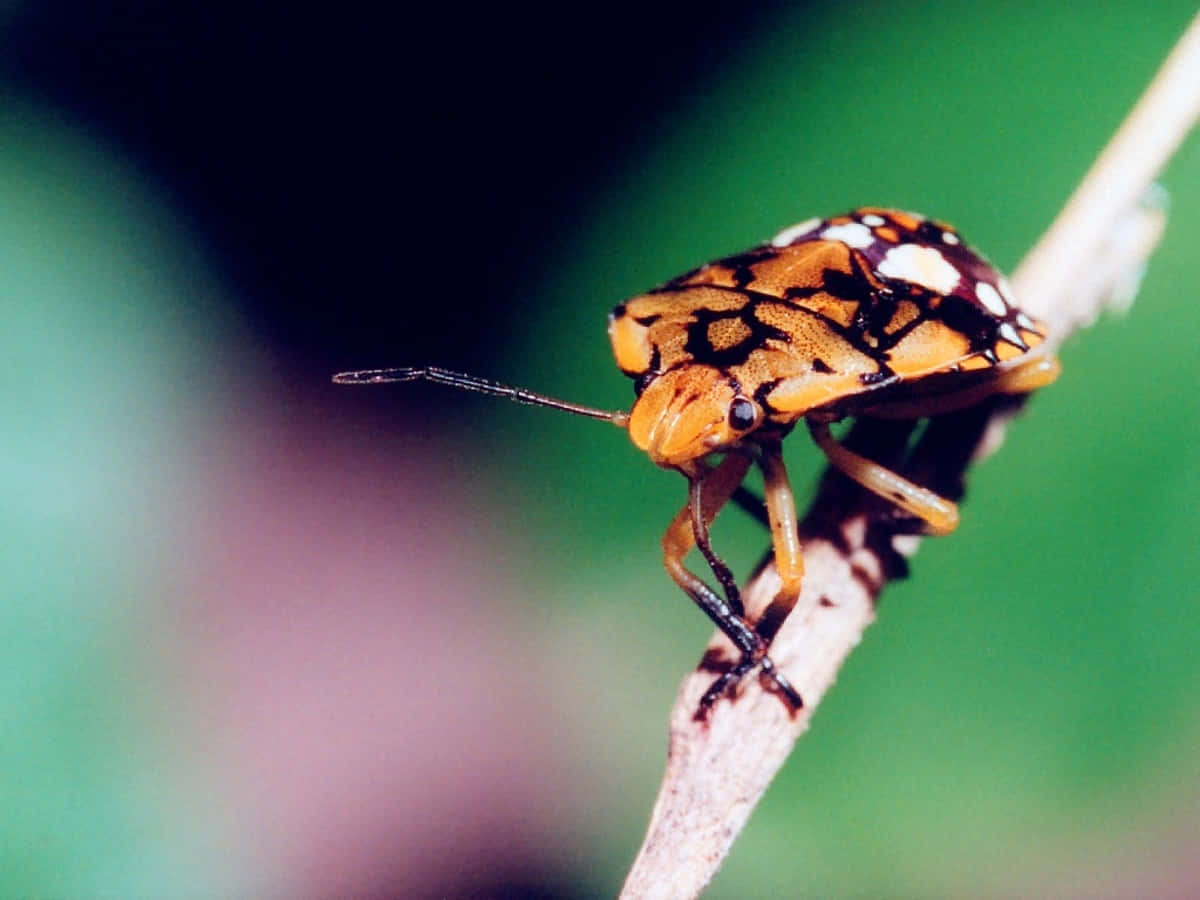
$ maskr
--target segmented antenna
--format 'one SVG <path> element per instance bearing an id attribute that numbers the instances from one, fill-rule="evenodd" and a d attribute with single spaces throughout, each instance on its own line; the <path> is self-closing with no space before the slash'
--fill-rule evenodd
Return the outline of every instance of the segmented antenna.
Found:
<path id="1" fill-rule="evenodd" d="M 427 367 L 400 367 L 342 372 L 333 376 L 333 383 L 351 385 L 369 385 L 418 381 L 422 380 L 510 400 L 521 404 L 545 407 L 596 419 L 606 420 L 619 427 L 626 428 L 630 415 L 624 411 L 608 411 L 581 405 L 536 393 L 525 389 L 494 382 L 472 375 L 431 366 Z"/>

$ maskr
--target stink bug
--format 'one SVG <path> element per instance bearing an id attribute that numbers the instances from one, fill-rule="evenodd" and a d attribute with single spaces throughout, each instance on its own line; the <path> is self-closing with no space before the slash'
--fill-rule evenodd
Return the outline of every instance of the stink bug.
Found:
<path id="1" fill-rule="evenodd" d="M 766 655 L 771 635 L 797 601 L 804 572 L 792 493 L 781 452 L 781 441 L 801 418 L 833 467 L 919 520 L 927 533 L 949 534 L 959 522 L 956 504 L 839 445 L 830 433 L 830 423 L 849 416 L 916 418 L 967 407 L 995 393 L 1023 394 L 1054 381 L 1060 368 L 1057 359 L 1038 347 L 1046 337 L 1046 327 L 1017 308 L 1005 279 L 949 226 L 910 213 L 866 207 L 832 219 L 813 219 L 784 230 L 768 243 L 702 266 L 613 308 L 608 332 L 619 369 L 635 380 L 636 399 L 630 412 L 594 409 L 435 367 L 351 371 L 333 376 L 336 383 L 365 384 L 426 380 L 609 421 L 623 428 L 656 465 L 681 472 L 689 482 L 688 500 L 662 538 L 667 573 L 738 647 L 741 659 L 713 683 L 701 700 L 700 716 L 755 667 L 795 712 L 802 698 Z M 746 620 L 734 576 L 710 545 L 708 528 L 719 510 L 737 493 L 750 466 L 757 463 L 763 473 L 767 516 L 782 588 L 758 623 Z M 723 590 L 724 598 L 683 564 L 692 546 L 698 547 Z"/>

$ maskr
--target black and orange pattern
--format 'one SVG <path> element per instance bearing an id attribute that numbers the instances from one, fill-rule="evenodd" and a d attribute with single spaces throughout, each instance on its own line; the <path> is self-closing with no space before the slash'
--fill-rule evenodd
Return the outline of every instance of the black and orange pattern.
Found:
<path id="1" fill-rule="evenodd" d="M 987 369 L 1022 357 L 1046 338 L 1045 326 L 1017 309 L 1005 279 L 949 226 L 909 213 L 866 207 L 843 216 L 808 222 L 782 232 L 774 241 L 703 266 L 616 307 L 610 318 L 610 335 L 620 369 L 637 380 L 640 395 L 657 378 L 675 370 L 699 366 L 715 370 L 721 378 L 695 371 L 697 381 L 721 381 L 761 405 L 765 421 L 784 426 L 813 411 L 836 407 L 841 399 L 889 387 L 935 374 Z"/>

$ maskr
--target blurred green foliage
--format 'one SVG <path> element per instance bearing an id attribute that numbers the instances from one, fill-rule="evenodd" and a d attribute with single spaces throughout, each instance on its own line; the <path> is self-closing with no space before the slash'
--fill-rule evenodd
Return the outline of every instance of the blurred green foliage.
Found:
<path id="1" fill-rule="evenodd" d="M 0 467 L 5 499 L 0 517 L 0 633 L 6 635 L 0 705 L 0 895 L 56 897 L 210 895 L 238 882 L 232 859 L 213 870 L 204 850 L 215 826 L 201 794 L 162 764 L 174 738 L 147 728 L 163 701 L 158 685 L 144 679 L 156 666 L 154 639 L 146 640 L 168 588 L 164 549 L 178 542 L 173 516 L 180 504 L 179 454 L 211 394 L 186 391 L 204 369 L 198 351 L 220 344 L 213 285 L 187 236 L 131 170 L 60 122 L 13 96 L 0 94 L 0 206 L 0 264 L 4 329 L 0 415 L 5 435 Z"/>

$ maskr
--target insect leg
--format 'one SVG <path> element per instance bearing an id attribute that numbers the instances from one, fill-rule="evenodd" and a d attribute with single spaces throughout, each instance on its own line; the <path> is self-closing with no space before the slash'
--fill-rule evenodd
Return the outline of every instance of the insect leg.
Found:
<path id="1" fill-rule="evenodd" d="M 713 551 L 709 536 L 708 525 L 701 516 L 701 501 L 699 497 L 692 497 L 693 492 L 700 492 L 702 481 L 693 480 L 689 486 L 689 515 L 696 544 L 723 589 L 727 601 L 736 616 L 744 617 L 744 609 L 735 577 L 727 564 Z"/>
<path id="2" fill-rule="evenodd" d="M 895 504 L 925 522 L 931 534 L 947 535 L 957 527 L 959 516 L 956 504 L 929 490 L 915 484 L 886 468 L 841 446 L 833 437 L 827 423 L 817 423 L 809 420 L 807 424 L 814 439 L 832 464 L 848 477 L 879 496 Z"/>
<path id="3" fill-rule="evenodd" d="M 997 394 L 1020 395 L 1030 393 L 1055 381 L 1062 368 L 1056 357 L 1034 352 L 1030 358 L 994 374 L 990 379 L 973 383 L 964 388 L 952 388 L 948 383 L 936 392 L 914 397 L 910 400 L 890 401 L 878 407 L 866 407 L 864 411 L 873 417 L 891 419 L 910 419 L 963 410 Z"/>
<path id="4" fill-rule="evenodd" d="M 689 482 L 689 502 L 674 519 L 668 531 L 668 536 L 675 535 L 676 542 L 681 549 L 680 562 L 694 543 L 700 550 L 724 590 L 727 601 L 734 615 L 742 617 L 743 610 L 735 578 L 725 563 L 712 550 L 708 532 L 709 525 L 743 480 L 752 460 L 747 455 L 729 453 L 715 468 L 683 471 Z"/>
<path id="5" fill-rule="evenodd" d="M 766 529 L 770 529 L 769 517 L 764 503 L 764 499 L 758 496 L 751 490 L 741 485 L 735 492 L 731 498 L 734 503 Z"/>
<path id="6" fill-rule="evenodd" d="M 781 588 L 756 624 L 756 631 L 769 643 L 784 620 L 794 607 L 799 596 L 804 571 L 804 564 L 798 532 L 798 526 L 794 500 L 782 455 L 781 444 L 777 441 L 764 445 L 759 463 L 764 475 L 765 493 L 773 545 L 776 568 L 782 582 Z"/>
<path id="7" fill-rule="evenodd" d="M 996 391 L 1000 393 L 1013 394 L 1029 393 L 1055 381 L 1061 370 L 1061 365 L 1055 356 L 1041 356 L 1005 372 L 999 375 L 996 381 Z"/>
<path id="8" fill-rule="evenodd" d="M 707 545 L 709 524 L 740 483 L 751 462 L 750 458 L 741 454 L 728 454 L 716 468 L 703 473 L 685 472 L 689 480 L 689 503 L 674 519 L 663 538 L 664 564 L 671 577 L 735 645 L 741 653 L 741 659 L 730 671 L 720 676 L 702 697 L 697 715 L 702 717 L 713 704 L 756 666 L 760 666 L 765 677 L 770 679 L 794 711 L 803 705 L 800 696 L 766 656 L 766 643 L 733 607 L 684 566 L 683 559 L 694 544 Z"/>

